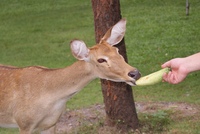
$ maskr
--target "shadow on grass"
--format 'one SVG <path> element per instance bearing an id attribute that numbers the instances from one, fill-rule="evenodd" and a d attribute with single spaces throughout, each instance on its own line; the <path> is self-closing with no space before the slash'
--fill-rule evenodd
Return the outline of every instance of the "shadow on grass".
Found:
<path id="1" fill-rule="evenodd" d="M 169 128 L 168 127 L 170 124 L 172 120 L 170 119 L 170 115 L 169 111 L 161 111 L 163 110 L 148 114 L 146 113 L 141 113 L 138 115 L 140 120 L 140 125 L 138 129 L 134 131 L 132 130 L 131 130 L 127 132 L 122 132 L 114 127 L 110 127 L 105 124 L 104 125 L 103 119 L 100 120 L 94 124 L 87 124 L 89 123 L 84 124 L 80 127 L 79 128 L 75 128 L 70 134 L 75 134 L 73 133 L 80 134 L 96 133 L 101 134 L 156 134 L 164 132 L 168 132 Z"/>
<path id="2" fill-rule="evenodd" d="M 139 132 L 141 133 L 145 133 L 152 134 L 165 132 L 169 131 L 169 128 L 168 127 L 172 121 L 170 118 L 170 111 L 166 111 L 160 110 L 154 113 L 146 114 L 148 113 L 141 113 L 138 115 L 140 120 L 140 125 Z"/>

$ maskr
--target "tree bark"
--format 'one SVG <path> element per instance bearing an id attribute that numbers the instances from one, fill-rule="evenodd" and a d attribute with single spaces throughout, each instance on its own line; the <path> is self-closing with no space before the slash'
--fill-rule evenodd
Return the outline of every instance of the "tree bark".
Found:
<path id="1" fill-rule="evenodd" d="M 106 115 L 107 115 L 106 120 L 107 125 L 111 126 L 115 126 L 123 131 L 128 131 L 126 130 L 132 129 L 134 130 L 138 128 L 139 123 L 136 111 L 131 87 L 128 85 L 124 83 L 118 83 L 105 80 L 101 80 L 102 91 L 104 99 Z M 119 0 L 91 0 L 94 16 L 95 32 L 96 42 L 98 43 L 108 29 L 118 22 L 121 18 L 120 4 Z M 119 47 L 119 52 L 125 59 L 127 61 L 125 42 L 124 39 L 115 47 Z"/>

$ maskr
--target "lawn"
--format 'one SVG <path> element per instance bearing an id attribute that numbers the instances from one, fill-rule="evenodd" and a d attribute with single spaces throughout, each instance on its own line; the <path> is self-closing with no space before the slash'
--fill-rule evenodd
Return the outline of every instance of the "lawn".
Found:
<path id="1" fill-rule="evenodd" d="M 45 66 L 51 68 L 61 68 L 72 64 L 75 60 L 71 54 L 69 47 L 69 43 L 72 39 L 76 38 L 84 40 L 89 47 L 95 44 L 93 15 L 92 11 L 91 2 L 87 0 L 75 0 L 71 1 L 61 0 L 57 1 L 51 0 L 2 0 L 0 4 L 0 64 L 7 64 L 21 67 L 25 66 L 38 65 Z M 190 0 L 190 16 L 185 16 L 185 1 L 163 0 L 121 0 L 121 9 L 122 17 L 127 18 L 127 29 L 125 39 L 129 64 L 138 68 L 143 75 L 159 70 L 162 63 L 173 58 L 180 57 L 184 57 L 200 51 L 200 0 Z M 200 105 L 200 87 L 199 82 L 200 72 L 194 72 L 187 77 L 185 81 L 177 85 L 172 85 L 165 83 L 161 83 L 153 86 L 141 87 L 133 87 L 134 98 L 136 102 L 184 102 L 189 104 Z M 99 80 L 95 80 L 86 87 L 78 94 L 67 103 L 68 109 L 77 109 L 90 106 L 98 103 L 103 104 L 100 84 Z M 187 119 L 178 121 L 176 119 L 168 129 L 174 130 L 178 133 L 200 133 L 200 114 L 198 115 L 199 120 Z M 0 133 L 4 134 L 15 133 L 19 133 L 16 130 L 0 129 Z"/>

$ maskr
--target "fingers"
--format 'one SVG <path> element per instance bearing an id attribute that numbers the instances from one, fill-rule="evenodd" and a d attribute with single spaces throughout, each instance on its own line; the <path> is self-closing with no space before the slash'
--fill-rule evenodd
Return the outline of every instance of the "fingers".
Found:
<path id="1" fill-rule="evenodd" d="M 169 82 L 169 80 L 170 74 L 169 76 L 170 72 L 167 73 L 164 73 L 163 75 L 163 79 L 165 82 Z"/>
<path id="2" fill-rule="evenodd" d="M 163 79 L 164 81 L 169 83 L 172 84 L 178 84 L 179 83 L 176 78 L 174 74 L 170 71 L 171 72 L 166 73 L 163 75 Z"/>
<path id="3" fill-rule="evenodd" d="M 175 78 L 174 74 L 170 71 L 169 72 L 164 74 L 163 76 L 163 80 L 166 82 L 173 84 L 175 84 L 175 79 L 173 78 Z M 170 67 L 171 69 L 171 61 L 168 61 L 166 62 L 160 66 L 163 68 Z"/>

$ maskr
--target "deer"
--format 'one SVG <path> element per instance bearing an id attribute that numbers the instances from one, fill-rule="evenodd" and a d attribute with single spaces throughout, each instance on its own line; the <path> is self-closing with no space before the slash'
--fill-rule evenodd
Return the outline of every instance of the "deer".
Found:
<path id="1" fill-rule="evenodd" d="M 119 54 L 118 49 L 114 45 L 118 44 L 124 37 L 126 29 L 126 19 L 122 19 L 111 27 L 101 39 L 99 43 L 89 48 L 86 45 L 82 40 L 75 39 L 70 42 L 71 54 L 78 60 L 71 65 L 64 68 L 58 68 L 50 69 L 45 67 L 39 66 L 18 67 L 12 66 L 0 65 L 0 127 L 12 128 L 13 127 L 19 128 L 19 134 L 31 134 L 35 132 L 39 132 L 42 134 L 54 134 L 56 129 L 55 125 L 62 114 L 66 109 L 66 102 L 94 79 L 99 78 L 109 80 L 116 82 L 124 82 L 131 86 L 135 86 L 135 81 L 141 77 L 139 70 L 126 63 L 123 57 Z"/>

